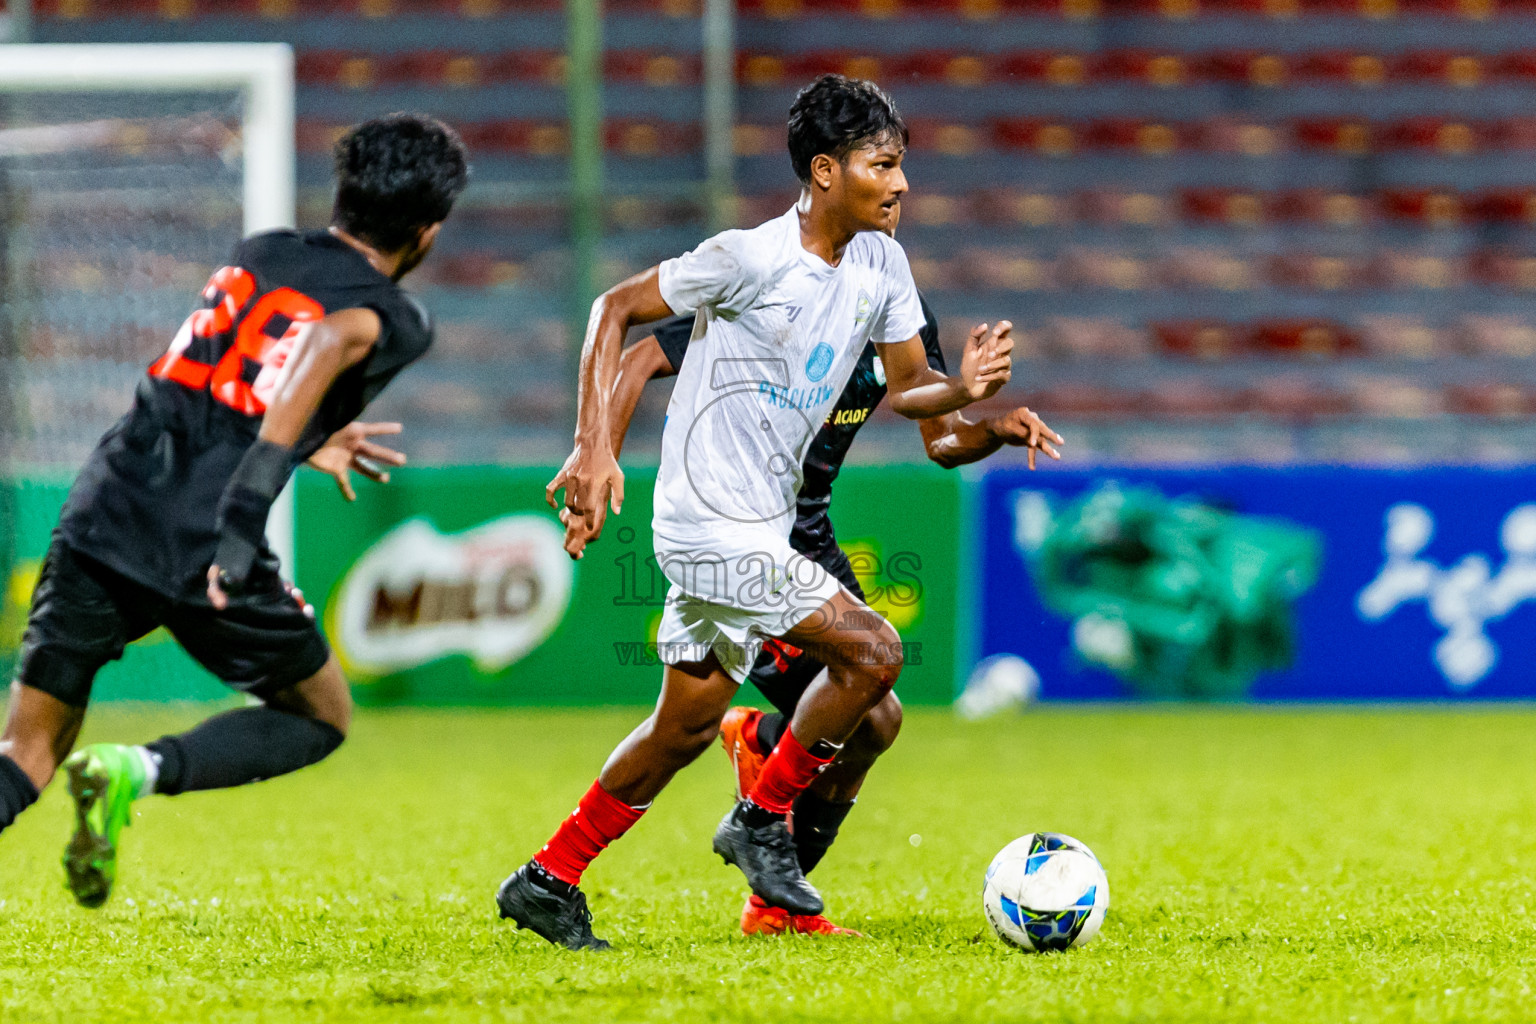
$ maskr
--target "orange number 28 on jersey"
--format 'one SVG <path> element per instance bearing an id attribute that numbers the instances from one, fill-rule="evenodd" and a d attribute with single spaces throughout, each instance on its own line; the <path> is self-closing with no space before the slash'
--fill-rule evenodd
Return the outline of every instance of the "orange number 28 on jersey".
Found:
<path id="1" fill-rule="evenodd" d="M 148 369 L 152 377 L 170 380 L 197 390 L 208 389 L 216 400 L 247 415 L 256 417 L 264 413 L 281 373 L 305 325 L 323 319 L 324 307 L 307 296 L 288 288 L 279 288 L 258 296 L 256 280 L 246 269 L 224 266 L 214 274 L 201 294 L 209 307 L 194 312 L 183 324 L 167 352 Z M 194 339 L 211 340 L 219 361 L 208 365 L 185 356 Z M 260 367 L 253 381 L 247 382 L 245 365 L 248 360 Z"/>

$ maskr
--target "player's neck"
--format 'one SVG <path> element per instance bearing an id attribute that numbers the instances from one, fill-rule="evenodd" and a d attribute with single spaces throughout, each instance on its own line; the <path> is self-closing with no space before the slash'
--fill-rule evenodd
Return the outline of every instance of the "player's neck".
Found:
<path id="1" fill-rule="evenodd" d="M 374 268 L 392 281 L 396 279 L 401 264 L 402 254 L 385 254 L 367 243 L 332 224 L 328 229 L 330 234 L 349 245 L 363 255 Z"/>
<path id="2" fill-rule="evenodd" d="M 845 219 L 823 199 L 810 192 L 805 192 L 797 205 L 801 245 L 808 252 L 834 267 L 838 265 L 847 246 L 858 232 L 857 228 L 850 227 Z"/>

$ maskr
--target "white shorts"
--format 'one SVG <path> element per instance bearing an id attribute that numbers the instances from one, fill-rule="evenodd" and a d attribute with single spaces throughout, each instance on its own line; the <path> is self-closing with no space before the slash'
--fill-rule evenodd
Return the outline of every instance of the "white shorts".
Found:
<path id="1" fill-rule="evenodd" d="M 791 549 L 787 539 L 770 530 L 745 530 L 733 533 L 702 550 L 669 550 L 659 537 L 656 550 L 658 564 L 671 583 L 657 637 L 657 654 L 665 664 L 702 661 L 712 652 L 726 672 L 739 683 L 745 680 L 765 641 L 785 634 L 822 608 L 842 587 L 821 565 Z"/>

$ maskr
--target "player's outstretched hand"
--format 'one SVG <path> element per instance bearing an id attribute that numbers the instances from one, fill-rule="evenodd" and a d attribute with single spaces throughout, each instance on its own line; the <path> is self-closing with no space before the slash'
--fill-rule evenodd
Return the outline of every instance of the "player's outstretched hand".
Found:
<path id="1" fill-rule="evenodd" d="M 1026 407 L 1021 406 L 993 419 L 990 424 L 993 434 L 1007 444 L 1013 446 L 1025 446 L 1028 450 L 1028 468 L 1033 471 L 1036 467 L 1036 453 L 1041 450 L 1052 459 L 1060 460 L 1060 452 L 1049 443 L 1064 444 L 1062 437 L 1046 425 L 1039 417 Z"/>
<path id="2" fill-rule="evenodd" d="M 566 491 L 561 520 L 566 526 L 565 550 L 574 559 L 579 559 L 586 544 L 599 538 L 610 506 L 614 514 L 622 514 L 624 476 L 611 450 L 605 447 L 600 450 L 578 443 L 560 470 L 546 487 L 546 500 L 551 508 L 561 508 L 555 498 L 560 489 Z"/>
<path id="3" fill-rule="evenodd" d="M 372 436 L 400 434 L 403 429 L 402 424 L 395 422 L 366 423 L 353 422 L 332 435 L 323 447 L 308 460 L 309 465 L 333 477 L 346 501 L 355 501 L 357 497 L 349 474 L 354 470 L 375 482 L 388 483 L 390 476 L 386 466 L 397 468 L 406 464 L 407 457 L 404 453 L 370 441 Z"/>
<path id="4" fill-rule="evenodd" d="M 990 328 L 987 324 L 979 324 L 971 330 L 963 351 L 961 365 L 962 384 L 973 401 L 985 399 L 996 393 L 1011 378 L 1013 340 L 1011 336 L 1012 324 L 1005 320 Z"/>

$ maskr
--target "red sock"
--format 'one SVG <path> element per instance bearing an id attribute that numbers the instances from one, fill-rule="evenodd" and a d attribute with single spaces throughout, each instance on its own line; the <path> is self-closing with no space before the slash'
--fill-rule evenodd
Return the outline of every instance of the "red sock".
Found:
<path id="1" fill-rule="evenodd" d="M 822 759 L 808 752 L 794 736 L 791 730 L 786 730 L 765 762 L 755 786 L 748 797 L 756 806 L 776 814 L 788 814 L 796 797 L 809 786 L 834 758 Z"/>
<path id="2" fill-rule="evenodd" d="M 620 837 L 639 820 L 645 809 L 630 806 L 607 793 L 595 780 L 575 809 L 559 827 L 547 844 L 535 855 L 534 860 L 553 876 L 571 885 L 579 885 L 583 871 L 608 845 Z"/>

